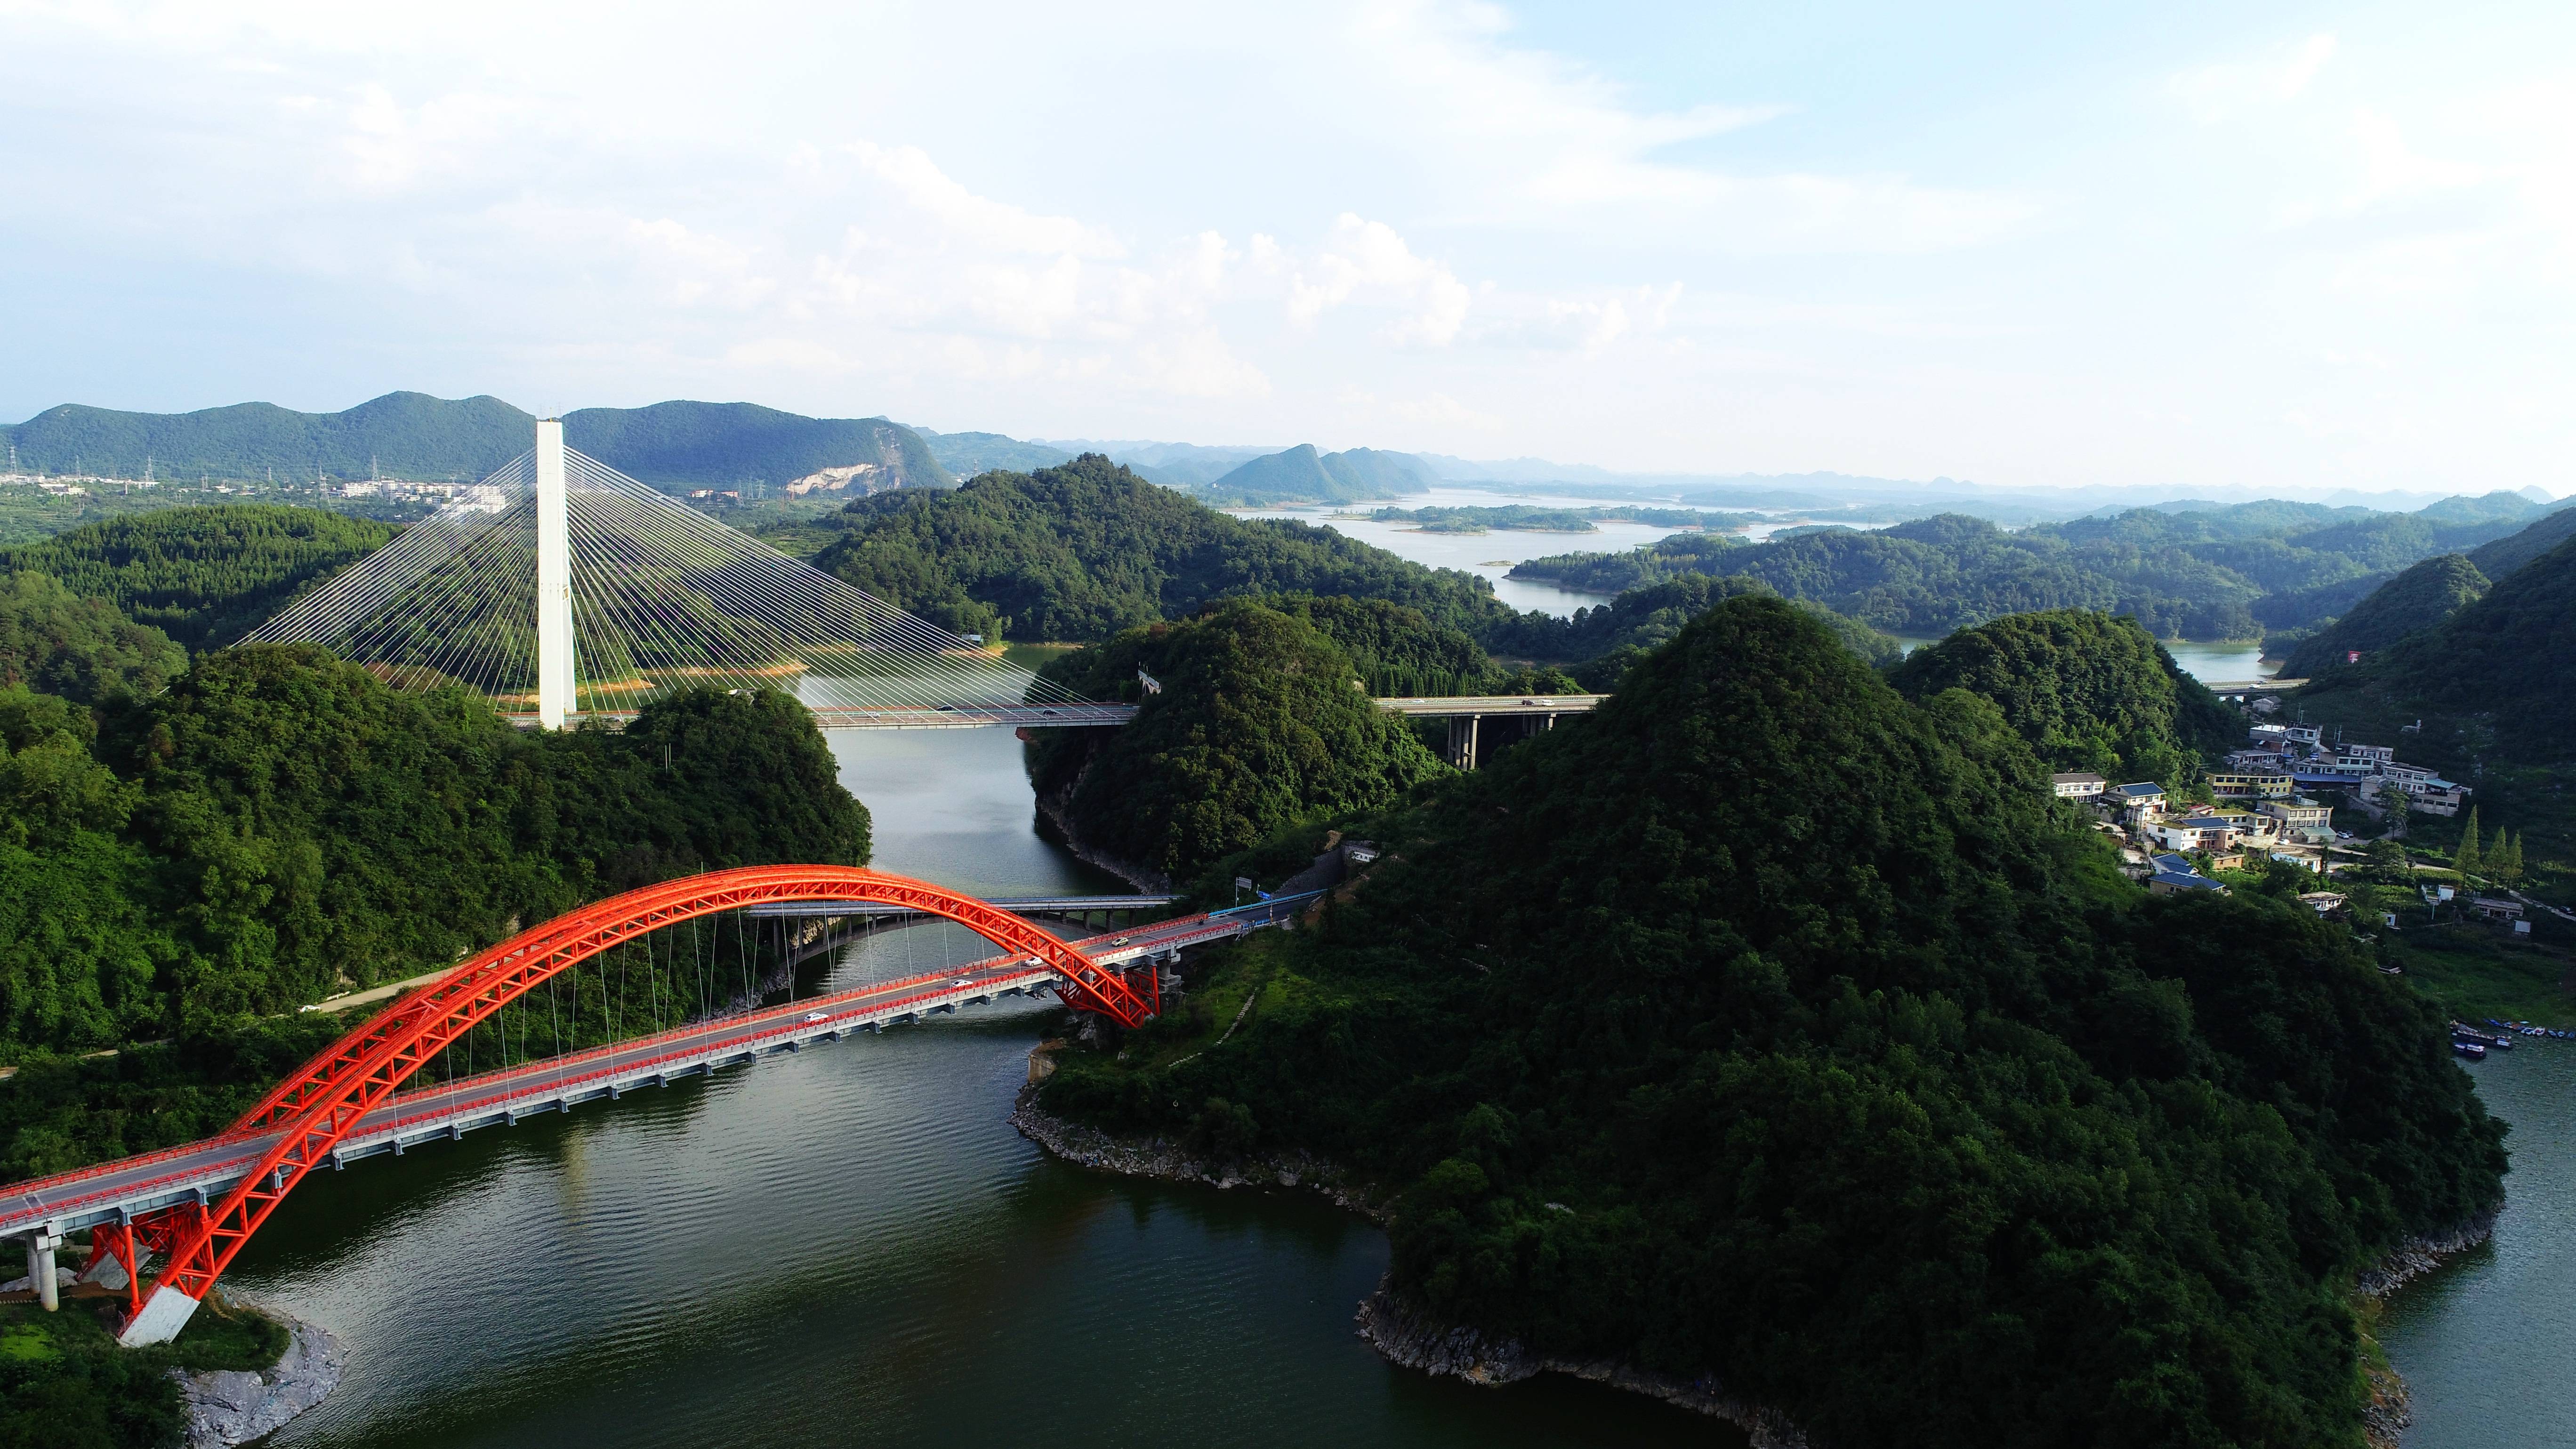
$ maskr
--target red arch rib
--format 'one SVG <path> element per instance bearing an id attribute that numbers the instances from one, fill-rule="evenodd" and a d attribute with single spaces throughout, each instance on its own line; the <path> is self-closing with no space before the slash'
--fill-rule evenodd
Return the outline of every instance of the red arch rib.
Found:
<path id="1" fill-rule="evenodd" d="M 437 982 L 400 999 L 308 1062 L 234 1124 L 229 1135 L 282 1129 L 277 1142 L 229 1194 L 179 1229 L 152 1297 L 172 1289 L 194 1302 L 202 1299 L 234 1255 L 302 1176 L 324 1162 L 347 1132 L 449 1043 L 533 987 L 602 951 L 673 923 L 747 906 L 803 900 L 855 900 L 897 905 L 955 920 L 1008 952 L 1035 958 L 1064 978 L 1066 1003 L 1136 1026 L 1153 1013 L 1121 975 L 1016 915 L 927 882 L 853 867 L 789 865 L 750 867 L 707 873 L 624 893 L 549 921 L 473 956 Z M 153 1317 L 157 1342 L 186 1318 L 181 1314 Z M 128 1337 L 151 1314 L 147 1298 L 129 1321 Z"/>

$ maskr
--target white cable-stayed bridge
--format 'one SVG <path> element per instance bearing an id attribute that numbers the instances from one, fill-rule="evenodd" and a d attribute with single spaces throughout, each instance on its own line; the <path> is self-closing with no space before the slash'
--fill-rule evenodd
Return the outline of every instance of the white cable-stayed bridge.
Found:
<path id="1" fill-rule="evenodd" d="M 976 641 L 936 626 L 735 530 L 564 444 L 559 420 L 539 421 L 534 448 L 484 478 L 481 484 L 245 637 L 243 643 L 317 643 L 401 688 L 459 685 L 488 697 L 505 716 L 532 726 L 630 718 L 654 695 L 695 686 L 784 690 L 804 702 L 822 728 L 1119 724 L 1134 716 L 1135 706 L 1091 701 L 1008 661 Z"/>

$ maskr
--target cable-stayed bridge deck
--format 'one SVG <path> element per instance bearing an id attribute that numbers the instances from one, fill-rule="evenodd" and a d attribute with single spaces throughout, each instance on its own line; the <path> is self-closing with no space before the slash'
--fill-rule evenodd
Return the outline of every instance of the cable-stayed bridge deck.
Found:
<path id="1" fill-rule="evenodd" d="M 816 726 L 823 730 L 961 728 L 1000 725 L 1047 728 L 1112 727 L 1126 724 L 1136 716 L 1136 705 L 1116 703 L 1071 702 L 1054 704 L 999 705 L 981 704 L 893 705 L 878 707 L 808 705 Z M 635 711 L 580 712 L 572 718 L 624 724 L 638 718 Z M 535 713 L 505 713 L 504 718 L 524 727 L 536 727 L 541 721 Z"/>

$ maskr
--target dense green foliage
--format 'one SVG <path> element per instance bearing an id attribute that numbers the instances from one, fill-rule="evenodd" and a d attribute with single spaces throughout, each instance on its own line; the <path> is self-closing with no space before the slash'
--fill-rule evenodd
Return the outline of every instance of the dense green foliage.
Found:
<path id="1" fill-rule="evenodd" d="M 2562 506 L 2520 531 L 2477 547 L 2467 554 L 2471 562 L 2490 582 L 2500 580 L 2576 535 L 2576 507 Z"/>
<path id="2" fill-rule="evenodd" d="M 1382 808 L 1446 770 L 1397 718 L 1377 709 L 1349 654 L 1316 626 L 1328 619 L 1350 633 L 1388 623 L 1383 606 L 1304 600 L 1292 614 L 1244 601 L 1227 602 L 1196 618 L 1132 630 L 1048 665 L 1045 674 L 1092 698 L 1139 700 L 1135 721 L 1117 730 L 1039 731 L 1027 749 L 1035 789 L 1082 844 L 1166 877 L 1187 879 L 1212 861 L 1254 845 L 1289 824 L 1319 816 Z M 1139 670 L 1160 681 L 1160 693 L 1142 691 Z"/>
<path id="3" fill-rule="evenodd" d="M 1717 601 L 1746 594 L 1772 595 L 1773 591 L 1759 581 L 1740 576 L 1712 577 L 1686 573 L 1621 593 L 1607 604 L 1578 609 L 1565 620 L 1531 613 L 1497 636 L 1503 645 L 1535 657 L 1571 661 L 1594 661 L 1580 670 L 1594 688 L 1607 689 L 1628 663 L 1678 634 L 1686 624 Z M 1817 605 L 1798 600 L 1798 607 L 1819 619 L 1857 656 L 1875 665 L 1888 665 L 1902 657 L 1902 647 L 1896 639 Z"/>
<path id="4" fill-rule="evenodd" d="M 90 1300 L 73 1300 L 51 1315 L 27 1303 L 0 1307 L 0 1449 L 162 1449 L 179 1442 L 186 1423 L 179 1387 L 170 1370 L 264 1370 L 275 1363 L 286 1346 L 288 1331 L 275 1321 L 215 1298 L 210 1299 L 171 1344 L 147 1350 L 120 1349 Z"/>
<path id="5" fill-rule="evenodd" d="M 2561 665 L 2576 649 L 2576 540 L 2570 540 L 2505 576 L 2480 598 L 2456 609 L 2434 627 L 2413 634 L 2352 666 L 2335 670 L 2299 697 L 2330 709 L 2338 696 L 2358 695 L 2403 713 L 2417 712 L 2476 722 L 2480 733 L 2492 737 L 2505 758 L 2530 763 L 2562 764 L 2576 757 L 2576 677 Z"/>
<path id="6" fill-rule="evenodd" d="M 301 591 L 389 542 L 395 531 L 383 523 L 318 509 L 262 504 L 232 504 L 119 515 L 38 543 L 0 550 L 0 569 L 40 571 L 52 575 L 77 594 L 110 601 L 140 624 L 151 625 L 191 648 L 225 644 L 279 611 Z"/>
<path id="7" fill-rule="evenodd" d="M 1396 1187 L 1393 1287 L 1433 1317 L 1521 1337 L 1543 1353 L 1624 1358 L 1780 1407 L 1825 1443 L 1944 1446 L 2359 1445 L 2358 1331 L 2343 1295 L 2353 1270 L 2409 1232 L 2449 1224 L 2499 1201 L 2502 1151 L 2430 1009 L 2338 926 L 2264 898 L 2147 899 L 2048 795 L 2043 767 L 1993 704 L 1958 689 L 1908 703 L 1806 616 L 1772 598 L 1725 599 L 1643 663 L 1597 713 L 1527 742 L 1406 813 L 1355 823 L 1392 852 L 1313 930 L 1255 938 L 1207 985 L 1257 1007 L 1222 1048 L 1216 1012 L 1182 1010 L 1108 1054 L 1070 1059 L 1045 1089 L 1049 1106 L 1227 1155 L 1297 1148 L 1332 1154 Z"/>
<path id="8" fill-rule="evenodd" d="M 2351 650 L 2370 655 L 2420 631 L 2434 627 L 2484 594 L 2490 582 L 2467 557 L 2459 554 L 2444 554 L 2411 566 L 2372 592 L 2338 619 L 2301 642 L 2290 655 L 2281 672 L 2290 678 L 2313 678 L 2331 668 L 2343 667 Z"/>
<path id="9" fill-rule="evenodd" d="M 1948 689 L 1964 689 L 1988 698 L 2052 769 L 2097 771 L 2115 782 L 2153 780 L 2177 785 L 2196 776 L 2204 756 L 2222 752 L 2242 741 L 2245 719 L 2180 670 L 2160 644 L 2132 620 L 2068 610 L 2007 616 L 1917 650 L 1889 673 L 1890 684 L 1912 699 L 1927 700 Z"/>
<path id="10" fill-rule="evenodd" d="M 1291 521 L 1234 519 L 1094 454 L 1031 474 L 989 473 L 953 491 L 888 493 L 857 501 L 841 516 L 847 533 L 819 553 L 815 564 L 888 601 L 954 630 L 1033 641 L 1091 642 L 1156 620 L 1187 616 L 1214 598 L 1285 593 L 1366 597 L 1415 608 L 1437 623 L 1478 636 L 1515 617 L 1482 580 L 1460 572 L 1427 569 L 1324 528 Z"/>
<path id="11" fill-rule="evenodd" d="M 1363 448 L 1322 455 L 1309 443 L 1281 452 L 1251 459 L 1195 491 L 1211 501 L 1228 504 L 1264 504 L 1288 502 L 1344 502 L 1402 496 L 1425 491 L 1434 479 L 1425 467 L 1408 455 Z"/>
<path id="12" fill-rule="evenodd" d="M 1961 515 L 1939 515 L 1871 533 L 1840 529 L 1788 532 L 1745 550 L 1728 550 L 1707 535 L 1677 535 L 1627 554 L 1571 554 L 1524 562 L 1512 574 L 1607 594 L 1685 572 L 1743 573 L 1792 598 L 1814 601 L 1892 634 L 1933 635 L 2010 613 L 2074 607 L 2130 615 L 2158 637 L 2253 639 L 2264 629 L 2312 622 L 2340 606 L 2331 586 L 2508 535 L 2541 510 L 2518 494 L 2448 501 L 2409 515 L 2269 501 L 2195 513 L 2145 509 L 2010 532 Z"/>
<path id="13" fill-rule="evenodd" d="M 414 975 L 587 899 L 687 871 L 768 860 L 864 861 L 868 851 L 867 814 L 837 786 L 837 769 L 804 711 L 784 696 L 696 692 L 652 703 L 625 732 L 521 733 L 460 692 L 400 693 L 312 649 L 263 647 L 206 654 L 162 695 L 116 703 L 94 734 L 89 713 L 25 691 L 0 696 L 0 963 L 0 1052 L 86 1047 L 167 1034 L 202 1034 L 356 985 Z"/>
<path id="14" fill-rule="evenodd" d="M 21 686 L 87 704 L 113 693 L 147 693 L 160 688 L 187 665 L 187 653 L 158 629 L 136 624 L 107 600 L 77 596 L 46 573 L 0 571 L 0 688 Z"/>

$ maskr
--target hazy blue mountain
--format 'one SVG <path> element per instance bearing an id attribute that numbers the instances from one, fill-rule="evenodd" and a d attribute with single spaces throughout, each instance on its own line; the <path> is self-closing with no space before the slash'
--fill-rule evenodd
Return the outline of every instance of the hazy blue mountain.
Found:
<path id="1" fill-rule="evenodd" d="M 1018 472 L 1028 472 L 1070 461 L 1076 454 L 1049 444 L 1029 442 L 990 432 L 939 433 L 926 428 L 914 427 L 940 465 L 961 479 L 996 469 Z"/>
<path id="2" fill-rule="evenodd" d="M 1252 459 L 1205 486 L 1202 493 L 1212 501 L 1258 503 L 1302 501 L 1340 502 L 1397 497 L 1424 492 L 1436 479 L 1429 469 L 1409 455 L 1362 448 L 1324 455 L 1309 443 L 1277 453 Z"/>
<path id="3" fill-rule="evenodd" d="M 2526 521 L 2551 512 L 2550 504 L 2535 501 L 2522 492 L 2498 490 L 2480 496 L 2456 495 L 2439 500 L 2417 511 L 2418 515 L 2434 522 L 2450 524 L 2473 524 Z"/>
<path id="4" fill-rule="evenodd" d="M 1227 445 L 1215 446 L 1143 440 L 1047 439 L 1032 441 L 1078 453 L 1100 453 L 1154 482 L 1173 487 L 1188 488 L 1210 483 L 1248 460 L 1278 451 L 1272 446 Z"/>
<path id="5" fill-rule="evenodd" d="M 22 469 L 140 477 L 148 462 L 158 477 L 243 479 L 381 476 L 430 480 L 480 477 L 530 447 L 534 416 L 493 396 L 451 400 L 398 391 L 338 413 L 303 413 L 265 403 L 248 403 L 182 414 L 151 414 L 63 404 L 0 432 L 0 444 L 15 445 Z M 569 444 L 660 487 L 731 486 L 754 479 L 780 488 L 823 469 L 868 465 L 872 473 L 905 486 L 947 486 L 952 480 L 917 434 L 885 419 L 816 419 L 748 404 L 668 402 L 641 409 L 586 409 L 565 418 Z"/>

